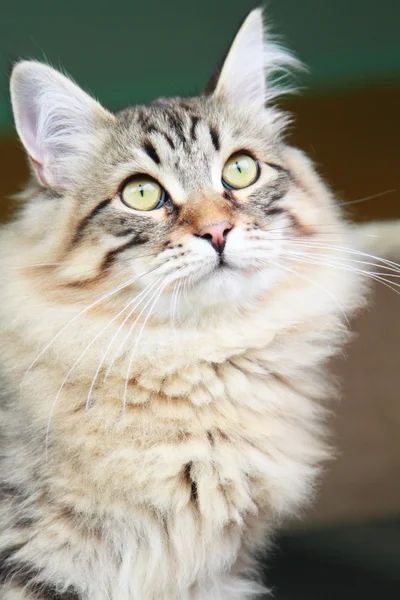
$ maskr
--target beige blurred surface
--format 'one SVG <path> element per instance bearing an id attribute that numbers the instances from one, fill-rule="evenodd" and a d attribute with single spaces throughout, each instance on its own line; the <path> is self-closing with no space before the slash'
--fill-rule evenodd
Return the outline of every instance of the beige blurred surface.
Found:
<path id="1" fill-rule="evenodd" d="M 400 514 L 400 295 L 381 284 L 374 284 L 370 307 L 355 319 L 354 326 L 357 336 L 347 349 L 346 355 L 335 362 L 333 368 L 343 381 L 342 398 L 333 408 L 335 415 L 332 421 L 335 443 L 339 453 L 338 458 L 327 466 L 316 504 L 308 510 L 307 517 L 301 524 L 303 526 L 378 518 Z M 376 255 L 384 256 L 400 262 L 400 221 L 387 224 L 370 224 L 367 229 L 366 250 Z"/>

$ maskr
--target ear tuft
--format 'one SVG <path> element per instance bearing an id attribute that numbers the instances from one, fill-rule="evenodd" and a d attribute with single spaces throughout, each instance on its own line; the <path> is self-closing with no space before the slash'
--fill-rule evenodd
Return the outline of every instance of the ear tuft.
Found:
<path id="1" fill-rule="evenodd" d="M 248 16 L 239 30 L 233 42 L 226 58 L 214 89 L 214 94 L 223 96 L 233 103 L 252 106 L 256 109 L 261 107 L 283 94 L 294 92 L 295 88 L 287 82 L 292 70 L 302 68 L 301 64 L 292 54 L 277 43 L 269 32 L 263 21 L 263 13 L 261 9 L 254 9 Z"/>
<path id="2" fill-rule="evenodd" d="M 14 67 L 10 81 L 11 99 L 17 132 L 31 160 L 36 173 L 42 183 L 55 189 L 66 189 L 74 178 L 74 168 L 87 154 L 92 144 L 97 129 L 102 121 L 109 121 L 115 118 L 68 78 L 47 65 L 34 61 L 21 61 Z"/>

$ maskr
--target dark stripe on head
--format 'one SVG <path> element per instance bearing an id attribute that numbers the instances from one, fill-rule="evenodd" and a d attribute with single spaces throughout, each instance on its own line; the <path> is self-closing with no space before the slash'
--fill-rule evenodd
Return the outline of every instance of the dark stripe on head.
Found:
<path id="1" fill-rule="evenodd" d="M 147 111 L 137 109 L 137 118 L 139 123 L 142 127 L 146 127 L 146 126 L 148 122 L 148 118 Z"/>
<path id="2" fill-rule="evenodd" d="M 224 198 L 230 202 L 231 204 L 237 208 L 240 208 L 240 204 L 237 201 L 234 195 L 233 190 L 225 189 L 222 194 Z"/>
<path id="3" fill-rule="evenodd" d="M 184 132 L 183 124 L 180 120 L 178 116 L 174 113 L 170 111 L 166 111 L 165 113 L 170 123 L 170 124 L 178 138 L 180 139 L 183 145 L 186 145 L 187 141 Z"/>
<path id="4" fill-rule="evenodd" d="M 282 166 L 275 163 L 267 162 L 266 164 L 271 167 L 282 173 L 285 173 L 286 175 L 290 175 L 288 170 L 283 167 Z"/>
<path id="5" fill-rule="evenodd" d="M 175 150 L 175 145 L 173 141 L 169 135 L 163 132 L 161 132 L 162 134 L 165 138 L 167 142 L 171 148 L 171 149 Z"/>
<path id="6" fill-rule="evenodd" d="M 110 251 L 106 254 L 101 265 L 100 270 L 103 271 L 107 269 L 112 266 L 116 259 L 118 255 L 129 249 L 133 247 L 147 242 L 148 238 L 145 234 L 141 233 L 136 233 L 129 241 L 122 245 L 117 248 Z"/>
<path id="7" fill-rule="evenodd" d="M 192 121 L 190 133 L 191 140 L 193 140 L 193 142 L 196 138 L 196 126 L 200 119 L 198 116 L 192 116 Z"/>
<path id="8" fill-rule="evenodd" d="M 146 133 L 151 134 L 153 133 L 161 135 L 165 138 L 170 147 L 174 150 L 175 149 L 175 145 L 173 141 L 170 136 L 166 133 L 157 129 L 154 125 L 150 125 L 145 128 Z"/>
<path id="9" fill-rule="evenodd" d="M 188 101 L 184 99 L 182 101 L 182 98 L 179 102 L 179 105 L 184 109 L 188 111 L 192 110 L 193 109 L 193 105 Z"/>
<path id="10" fill-rule="evenodd" d="M 150 158 L 157 164 L 160 164 L 161 162 L 160 158 L 156 150 L 153 145 L 149 142 L 145 142 L 144 146 L 143 146 L 145 151 Z"/>
<path id="11" fill-rule="evenodd" d="M 219 136 L 215 128 L 211 127 L 210 128 L 210 134 L 213 146 L 217 152 L 220 150 L 220 143 Z"/>
<path id="12" fill-rule="evenodd" d="M 73 240 L 72 239 L 71 245 L 74 245 L 80 238 L 84 230 L 91 221 L 103 210 L 111 203 L 111 199 L 106 199 L 101 202 L 85 217 L 78 223 Z"/>

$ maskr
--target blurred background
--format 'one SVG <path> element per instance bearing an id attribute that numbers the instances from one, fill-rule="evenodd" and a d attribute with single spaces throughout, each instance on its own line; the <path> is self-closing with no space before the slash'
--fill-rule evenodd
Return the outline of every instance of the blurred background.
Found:
<path id="1" fill-rule="evenodd" d="M 372 307 L 353 324 L 359 335 L 343 358 L 332 366 L 344 380 L 343 399 L 336 406 L 332 425 L 340 455 L 327 469 L 315 505 L 308 508 L 301 522 L 290 524 L 277 539 L 265 572 L 266 580 L 273 586 L 277 600 L 399 599 L 400 593 L 400 298 L 392 291 L 380 285 Z M 0 9 L 0 220 L 7 220 L 13 211 L 10 196 L 20 189 L 27 175 L 24 154 L 14 132 L 8 93 L 8 71 L 17 58 L 36 58 L 66 70 L 82 86 L 112 110 L 163 95 L 192 95 L 199 92 L 225 53 L 241 21 L 257 3 L 247 0 L 146 0 L 105 0 L 59 3 L 49 0 L 20 0 Z M 349 215 L 357 221 L 392 220 L 400 217 L 400 0 L 269 0 L 266 14 L 274 30 L 310 69 L 297 80 L 302 93 L 281 103 L 294 114 L 295 123 L 290 132 L 291 141 L 309 153 L 342 201 L 349 202 Z M 400 252 L 393 249 L 393 258 L 400 263 Z"/>

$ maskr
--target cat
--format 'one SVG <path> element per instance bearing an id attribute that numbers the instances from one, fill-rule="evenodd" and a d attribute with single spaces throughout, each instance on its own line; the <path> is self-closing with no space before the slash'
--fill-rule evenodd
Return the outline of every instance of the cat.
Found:
<path id="1" fill-rule="evenodd" d="M 275 42 L 264 26 L 261 9 L 250 12 L 239 31 L 217 76 L 197 98 L 163 98 L 112 114 L 64 75 L 37 61 L 22 61 L 14 66 L 10 86 L 16 129 L 29 157 L 32 177 L 22 194 L 19 215 L 2 229 L 0 241 L 1 269 L 0 313 L 2 352 L 0 497 L 0 597 L 5 600 L 242 600 L 261 596 L 266 592 L 258 576 L 257 557 L 283 519 L 295 516 L 312 498 L 322 462 L 332 456 L 325 427 L 326 401 L 335 391 L 325 365 L 349 338 L 348 318 L 365 302 L 365 288 L 357 271 L 332 267 L 347 262 L 352 230 L 330 190 L 320 178 L 308 156 L 285 141 L 289 117 L 276 105 L 275 98 L 290 91 L 285 75 L 299 65 L 294 57 Z"/>

